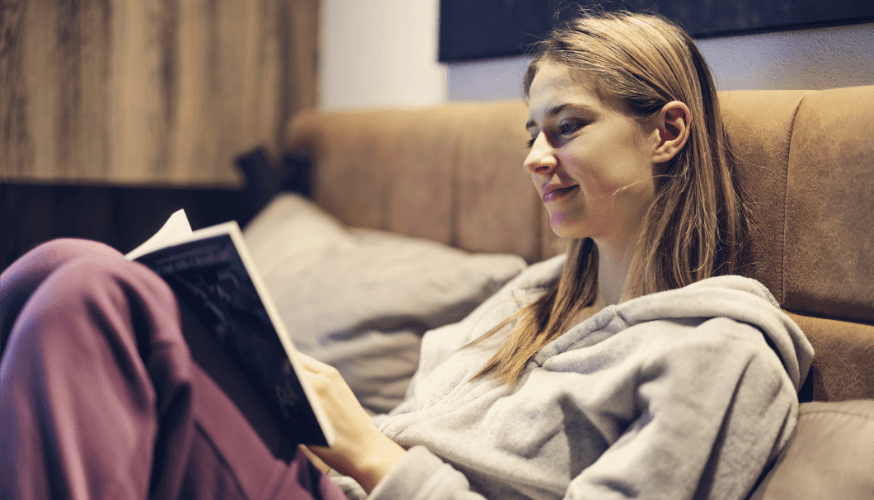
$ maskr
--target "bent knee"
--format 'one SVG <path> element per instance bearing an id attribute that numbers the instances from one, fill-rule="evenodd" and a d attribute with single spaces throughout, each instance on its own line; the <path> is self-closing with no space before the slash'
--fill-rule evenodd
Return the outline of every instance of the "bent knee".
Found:
<path id="1" fill-rule="evenodd" d="M 50 336 L 60 331 L 90 330 L 127 331 L 132 332 L 137 326 L 136 321 L 145 321 L 146 326 L 157 323 L 178 323 L 178 311 L 173 293 L 163 280 L 144 266 L 126 260 L 117 253 L 109 258 L 105 255 L 90 255 L 73 259 L 57 269 L 39 286 L 21 312 L 17 324 L 25 330 L 34 330 Z"/>
<path id="2" fill-rule="evenodd" d="M 74 259 L 84 257 L 107 258 L 124 257 L 121 253 L 115 249 L 103 243 L 90 240 L 74 238 L 58 238 L 41 244 L 36 247 L 25 255 L 27 256 L 32 254 L 40 257 L 41 260 L 53 262 L 58 265 L 65 263 Z"/>
<path id="3" fill-rule="evenodd" d="M 43 243 L 32 249 L 16 260 L 0 276 L 0 283 L 29 283 L 35 285 L 41 282 L 50 274 L 67 263 L 78 258 L 88 257 L 102 259 L 107 259 L 123 257 L 121 253 L 107 245 L 99 242 L 81 239 L 69 238 L 60 238 Z"/>
<path id="4" fill-rule="evenodd" d="M 46 242 L 29 251 L 0 274 L 0 349 L 4 348 L 11 329 L 16 319 L 25 305 L 50 276 L 73 260 L 84 258 L 108 261 L 123 258 L 120 253 L 105 244 L 81 239 L 65 238 Z"/>
<path id="5" fill-rule="evenodd" d="M 114 254 L 104 254 L 96 253 L 70 260 L 54 272 L 44 284 L 46 294 L 56 297 L 68 297 L 76 301 L 85 299 L 102 303 L 107 299 L 112 304 L 126 303 L 132 300 L 137 301 L 147 300 L 170 304 L 175 300 L 173 293 L 163 279 L 141 264 L 128 261 L 113 249 Z"/>

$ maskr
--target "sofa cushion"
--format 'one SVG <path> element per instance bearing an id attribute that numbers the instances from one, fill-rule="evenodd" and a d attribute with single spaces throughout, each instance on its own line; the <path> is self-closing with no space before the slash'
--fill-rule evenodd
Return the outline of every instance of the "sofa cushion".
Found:
<path id="1" fill-rule="evenodd" d="M 874 400 L 855 400 L 839 402 L 814 402 L 801 404 L 797 431 L 790 444 L 778 458 L 776 463 L 750 498 L 754 500 L 857 499 L 870 498 L 874 490 L 874 409 Z"/>
<path id="2" fill-rule="evenodd" d="M 460 320 L 500 287 L 527 267 L 522 257 L 504 254 L 472 254 L 431 241 L 373 230 L 348 228 L 305 198 L 290 193 L 275 198 L 246 228 L 244 233 L 254 261 L 297 349 L 337 368 L 365 408 L 376 413 L 387 412 L 402 401 L 409 381 L 418 365 L 421 336 L 427 330 Z"/>
<path id="3" fill-rule="evenodd" d="M 482 103 L 454 103 L 430 108 L 366 110 L 347 112 L 302 112 L 288 123 L 287 151 L 305 151 L 314 161 L 314 200 L 349 226 L 378 229 L 431 239 L 473 252 L 496 252 L 517 254 L 533 262 L 555 254 L 551 246 L 544 255 L 539 241 L 545 210 L 522 166 L 525 155 L 527 106 L 519 100 Z M 554 237 L 550 235 L 547 247 L 553 244 Z"/>
<path id="4" fill-rule="evenodd" d="M 725 124 L 736 159 L 738 182 L 750 211 L 752 235 L 749 239 L 749 266 L 745 274 L 762 282 L 772 293 L 782 306 L 784 298 L 782 276 L 787 172 L 793 126 L 798 108 L 804 97 L 809 91 L 798 90 L 794 91 L 741 91 L 721 92 L 719 96 Z"/>
<path id="5" fill-rule="evenodd" d="M 806 316 L 786 311 L 789 316 L 798 324 L 814 348 L 815 354 L 805 386 L 799 394 L 800 401 L 842 401 L 858 399 L 874 399 L 874 370 L 871 369 L 874 358 L 874 326 L 858 323 Z"/>
<path id="6" fill-rule="evenodd" d="M 874 325 L 874 239 L 874 104 L 874 86 L 824 90 L 806 95 L 798 109 L 792 136 L 788 167 L 786 198 L 785 252 L 783 257 L 784 309 L 808 315 L 842 319 Z"/>

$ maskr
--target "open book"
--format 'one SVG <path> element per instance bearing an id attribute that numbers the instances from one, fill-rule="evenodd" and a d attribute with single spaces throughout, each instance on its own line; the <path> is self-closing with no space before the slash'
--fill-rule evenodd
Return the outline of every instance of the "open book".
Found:
<path id="1" fill-rule="evenodd" d="M 127 259 L 137 261 L 152 269 L 166 281 L 176 294 L 181 310 L 192 313 L 248 380 L 289 440 L 294 443 L 328 446 L 333 442 L 334 430 L 306 378 L 298 375 L 304 372 L 297 361 L 293 344 L 253 264 L 237 222 L 230 222 L 192 231 L 183 209 L 173 214 L 159 231 L 144 243 L 126 255 Z"/>

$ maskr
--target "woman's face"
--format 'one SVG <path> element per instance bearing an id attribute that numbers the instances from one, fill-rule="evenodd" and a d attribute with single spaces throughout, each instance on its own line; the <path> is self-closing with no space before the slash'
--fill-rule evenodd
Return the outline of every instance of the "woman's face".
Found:
<path id="1" fill-rule="evenodd" d="M 639 123 L 625 112 L 623 102 L 601 101 L 592 83 L 583 78 L 573 77 L 567 67 L 546 61 L 538 70 L 529 90 L 529 120 L 526 127 L 532 139 L 530 151 L 524 163 L 544 204 L 549 212 L 552 229 L 561 237 L 576 238 L 592 237 L 596 242 L 628 243 L 635 235 L 646 211 L 654 199 L 655 188 L 653 152 L 659 141 L 658 127 Z"/>

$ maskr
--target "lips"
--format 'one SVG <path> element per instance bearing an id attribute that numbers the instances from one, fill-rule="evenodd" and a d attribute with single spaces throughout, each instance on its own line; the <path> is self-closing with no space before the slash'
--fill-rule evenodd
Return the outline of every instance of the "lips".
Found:
<path id="1" fill-rule="evenodd" d="M 578 185 L 549 184 L 541 187 L 542 199 L 544 203 L 562 198 L 568 195 L 578 188 Z"/>

